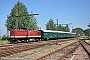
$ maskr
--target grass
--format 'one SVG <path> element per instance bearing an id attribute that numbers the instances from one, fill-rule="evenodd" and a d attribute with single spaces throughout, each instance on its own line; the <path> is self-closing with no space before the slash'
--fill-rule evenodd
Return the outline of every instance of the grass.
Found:
<path id="1" fill-rule="evenodd" d="M 89 43 L 90 45 L 90 41 L 89 39 Z"/>
<path id="2" fill-rule="evenodd" d="M 89 44 L 90 42 L 90 36 L 88 37 L 89 39 Z"/>
<path id="3" fill-rule="evenodd" d="M 8 40 L 0 40 L 0 44 L 8 44 L 9 43 Z"/>
<path id="4" fill-rule="evenodd" d="M 84 37 L 88 38 L 88 36 L 80 36 L 80 38 L 86 38 Z"/>

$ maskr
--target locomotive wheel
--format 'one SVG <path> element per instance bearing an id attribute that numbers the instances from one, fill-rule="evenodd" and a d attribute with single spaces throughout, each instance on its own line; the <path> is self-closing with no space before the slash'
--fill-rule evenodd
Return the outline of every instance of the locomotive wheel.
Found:
<path id="1" fill-rule="evenodd" d="M 34 41 L 38 42 L 38 40 L 36 38 Z"/>
<path id="2" fill-rule="evenodd" d="M 17 44 L 17 41 L 13 42 L 16 44 Z"/>
<path id="3" fill-rule="evenodd" d="M 17 44 L 17 40 L 10 40 L 10 44 Z"/>
<path id="4" fill-rule="evenodd" d="M 28 41 L 30 40 L 26 40 L 26 43 L 30 42 Z"/>
<path id="5" fill-rule="evenodd" d="M 12 44 L 12 41 L 10 41 L 10 44 Z"/>
<path id="6" fill-rule="evenodd" d="M 24 42 L 27 42 L 27 40 L 24 40 Z"/>
<path id="7" fill-rule="evenodd" d="M 10 40 L 10 44 L 13 44 L 13 40 L 11 38 Z"/>

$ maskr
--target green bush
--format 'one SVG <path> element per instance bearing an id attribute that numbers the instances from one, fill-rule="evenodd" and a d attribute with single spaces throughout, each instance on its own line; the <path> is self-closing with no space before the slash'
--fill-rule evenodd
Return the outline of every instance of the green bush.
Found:
<path id="1" fill-rule="evenodd" d="M 1 40 L 6 40 L 7 38 L 7 36 L 5 34 L 3 35 Z"/>
<path id="2" fill-rule="evenodd" d="M 6 38 L 2 38 L 1 41 L 6 40 Z"/>

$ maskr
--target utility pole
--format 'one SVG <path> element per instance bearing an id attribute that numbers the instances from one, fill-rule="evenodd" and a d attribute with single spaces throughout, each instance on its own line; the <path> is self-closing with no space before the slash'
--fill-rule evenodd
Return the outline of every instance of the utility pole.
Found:
<path id="1" fill-rule="evenodd" d="M 58 33 L 57 31 L 57 36 L 56 45 L 58 45 Z M 56 23 L 57 27 L 56 29 L 58 32 L 58 18 L 57 21 L 57 25 Z"/>
<path id="2" fill-rule="evenodd" d="M 41 26 L 39 29 L 41 30 Z"/>
<path id="3" fill-rule="evenodd" d="M 58 45 L 58 33 L 57 31 L 57 36 L 56 45 Z M 58 18 L 57 21 L 57 25 L 56 23 L 57 27 L 56 29 L 58 32 Z M 70 24 L 59 24 L 62 25 L 69 25 L 73 23 L 68 23 Z M 73 25 L 72 28 L 73 30 Z"/>

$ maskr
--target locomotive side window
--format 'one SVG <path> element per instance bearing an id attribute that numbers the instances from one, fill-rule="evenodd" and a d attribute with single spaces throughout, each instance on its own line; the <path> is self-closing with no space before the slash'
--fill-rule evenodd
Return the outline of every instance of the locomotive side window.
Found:
<path id="1" fill-rule="evenodd" d="M 41 35 L 40 31 L 39 33 L 38 31 L 38 35 Z"/>
<path id="2" fill-rule="evenodd" d="M 40 35 L 39 31 L 38 34 L 39 35 Z"/>
<path id="3" fill-rule="evenodd" d="M 11 34 L 14 35 L 14 31 L 13 30 Z"/>

